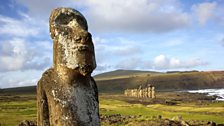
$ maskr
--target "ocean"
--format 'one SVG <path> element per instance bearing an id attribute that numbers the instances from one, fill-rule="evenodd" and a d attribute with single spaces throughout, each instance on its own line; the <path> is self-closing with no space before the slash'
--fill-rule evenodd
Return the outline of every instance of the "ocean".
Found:
<path id="1" fill-rule="evenodd" d="M 205 93 L 209 95 L 207 96 L 217 96 L 219 97 L 215 99 L 219 101 L 224 101 L 224 89 L 201 89 L 199 90 L 189 90 L 186 92 L 193 93 Z"/>

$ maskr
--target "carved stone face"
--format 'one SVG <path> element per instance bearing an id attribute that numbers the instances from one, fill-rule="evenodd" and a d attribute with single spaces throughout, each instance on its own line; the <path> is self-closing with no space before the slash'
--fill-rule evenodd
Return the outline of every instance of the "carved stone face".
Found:
<path id="1" fill-rule="evenodd" d="M 91 73 L 95 68 L 96 66 L 94 48 L 91 35 L 87 30 L 88 28 L 87 23 L 85 19 L 78 11 L 68 8 L 60 8 L 53 10 L 50 19 L 50 30 L 51 36 L 54 41 L 54 67 L 59 67 L 61 66 L 66 67 L 70 69 L 78 70 L 84 76 Z"/>

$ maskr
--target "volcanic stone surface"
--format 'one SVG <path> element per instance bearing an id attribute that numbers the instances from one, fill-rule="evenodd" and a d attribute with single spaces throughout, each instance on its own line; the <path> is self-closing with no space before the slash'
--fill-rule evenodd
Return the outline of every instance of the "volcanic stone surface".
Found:
<path id="1" fill-rule="evenodd" d="M 100 126 L 99 111 L 98 92 L 96 84 L 94 80 L 91 76 L 92 71 L 96 68 L 96 63 L 95 58 L 94 47 L 91 35 L 88 31 L 87 21 L 81 13 L 71 8 L 57 8 L 52 11 L 49 22 L 50 26 L 50 34 L 53 41 L 53 67 L 44 72 L 41 78 L 38 83 L 37 90 L 37 125 L 40 126 Z"/>

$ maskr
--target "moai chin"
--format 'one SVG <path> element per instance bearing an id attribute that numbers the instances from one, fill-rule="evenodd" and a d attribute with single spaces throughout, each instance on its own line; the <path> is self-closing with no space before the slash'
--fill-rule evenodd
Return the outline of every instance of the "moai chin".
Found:
<path id="1" fill-rule="evenodd" d="M 99 110 L 98 93 L 96 84 L 94 80 L 91 76 L 92 71 L 96 68 L 95 56 L 94 52 L 94 48 L 92 40 L 91 35 L 88 31 L 87 21 L 81 13 L 73 9 L 69 8 L 57 8 L 52 11 L 50 18 L 50 34 L 53 40 L 53 67 L 47 70 L 42 76 L 38 83 L 37 90 L 37 122 L 38 126 L 100 126 L 99 114 Z"/>

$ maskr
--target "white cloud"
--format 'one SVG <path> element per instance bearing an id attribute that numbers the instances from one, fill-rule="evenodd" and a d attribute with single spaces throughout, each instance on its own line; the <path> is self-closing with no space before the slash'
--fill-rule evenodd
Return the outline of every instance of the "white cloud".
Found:
<path id="1" fill-rule="evenodd" d="M 195 13 L 196 13 L 199 23 L 199 24 L 203 25 L 209 20 L 213 18 L 214 18 L 215 13 L 220 13 L 215 11 L 215 10 L 217 6 L 217 3 L 215 2 L 210 3 L 208 2 L 204 2 L 206 3 L 201 3 L 193 6 L 192 8 Z"/>
<path id="2" fill-rule="evenodd" d="M 56 0 L 27 0 L 29 1 L 25 0 L 16 0 L 16 2 L 28 8 L 28 13 L 29 15 L 39 19 L 48 20 L 50 14 L 52 10 L 53 9 L 59 7 L 75 6 L 76 1 L 74 0 L 65 0 L 67 1 L 60 0 L 54 1 Z"/>
<path id="3" fill-rule="evenodd" d="M 156 57 L 155 56 L 154 63 L 155 66 L 153 67 L 158 68 L 166 68 L 169 62 L 169 59 L 164 55 L 160 55 Z"/>
<path id="4" fill-rule="evenodd" d="M 140 58 L 136 57 L 130 57 L 132 58 L 127 58 L 123 60 L 122 60 L 114 67 L 117 69 L 131 69 L 129 70 L 136 69 L 141 69 L 141 68 L 143 64 L 142 65 L 143 62 Z"/>
<path id="5" fill-rule="evenodd" d="M 83 5 L 87 8 L 85 12 L 87 16 L 90 20 L 90 26 L 93 27 L 93 30 L 110 31 L 135 31 L 140 32 L 144 31 L 157 32 L 165 32 L 177 29 L 186 27 L 191 23 L 190 19 L 189 14 L 182 10 L 180 5 L 177 0 L 121 0 L 117 1 L 111 0 L 85 0 L 84 2 L 82 1 Z"/>
<path id="6" fill-rule="evenodd" d="M 23 13 L 21 13 L 19 14 L 23 17 L 20 19 L 16 19 L 1 15 L 0 16 L 0 35 L 6 35 L 12 37 L 10 36 L 17 37 L 28 37 L 40 35 L 41 32 L 46 31 L 47 27 L 45 27 L 45 23 L 44 23 L 40 21 L 35 20 L 27 15 Z"/>
<path id="7" fill-rule="evenodd" d="M 182 29 L 190 26 L 194 17 L 192 17 L 192 13 L 195 14 L 200 24 L 205 24 L 208 20 L 213 19 L 217 21 L 222 25 L 224 20 L 223 15 L 224 10 L 222 6 L 219 6 L 220 1 L 214 2 L 203 2 L 192 6 L 193 12 L 187 11 L 183 8 L 185 7 L 184 2 L 177 0 L 121 0 L 117 1 L 111 0 L 68 0 L 65 2 L 61 0 L 56 2 L 53 0 L 33 0 L 29 1 L 25 0 L 17 0 L 16 2 L 28 8 L 28 15 L 34 19 L 43 20 L 47 23 L 51 10 L 57 7 L 71 7 L 81 11 L 88 20 L 89 26 L 91 31 L 110 32 L 148 32 L 167 32 L 172 31 L 178 29 Z"/>
<path id="8" fill-rule="evenodd" d="M 208 65 L 208 63 L 201 60 L 202 59 L 194 58 L 196 59 L 180 60 L 181 59 L 167 57 L 167 56 L 162 54 L 157 56 L 152 60 L 146 60 L 139 58 L 133 57 L 125 59 L 119 62 L 117 66 L 116 66 L 117 68 L 126 69 L 145 69 L 162 70 L 166 70 L 187 69 L 191 69 L 196 67 L 205 66 L 203 65 Z"/>
<path id="9" fill-rule="evenodd" d="M 142 48 L 139 44 L 139 42 L 138 42 L 124 38 L 118 37 L 110 38 L 94 37 L 93 40 L 95 48 L 96 55 L 97 67 L 94 73 L 98 73 L 107 71 L 117 69 L 120 67 L 124 67 L 126 60 L 122 66 L 120 65 L 114 65 L 120 60 L 125 59 L 128 57 L 137 56 L 141 54 L 142 52 Z M 130 60 L 129 64 L 130 63 L 134 61 L 135 60 Z M 133 65 L 137 65 L 135 64 L 133 63 Z M 129 68 L 131 68 L 130 66 Z"/>
<path id="10" fill-rule="evenodd" d="M 49 16 L 52 9 L 54 8 L 63 6 L 68 7 L 72 7 L 81 10 L 88 20 L 91 30 L 96 31 L 123 31 L 142 32 L 146 31 L 155 32 L 165 32 L 183 28 L 187 27 L 191 23 L 189 14 L 183 11 L 181 5 L 178 0 L 121 0 L 117 1 L 111 0 L 81 0 L 83 1 L 75 0 L 59 1 L 55 2 L 54 0 L 49 0 L 45 1 L 39 0 L 34 0 L 30 1 L 24 0 L 18 0 L 17 2 L 23 5 L 28 8 L 28 15 L 36 17 L 40 17 L 46 20 Z"/>
<path id="11" fill-rule="evenodd" d="M 49 53 L 45 50 L 49 50 L 44 47 L 38 46 L 43 42 L 38 42 L 38 44 L 26 42 L 25 40 L 17 38 L 10 40 L 2 42 L 1 41 L 0 50 L 0 64 L 1 64 L 0 68 L 0 72 L 12 71 L 21 70 L 34 69 L 38 70 L 43 69 L 50 65 L 51 61 Z M 38 49 L 42 48 L 42 50 L 41 51 Z"/>
<path id="12" fill-rule="evenodd" d="M 1 73 L 0 74 L 0 81 L 1 79 L 0 88 L 2 88 L 14 87 L 25 86 L 36 85 L 41 75 L 42 71 L 32 70 L 29 70 L 25 71 L 12 71 Z"/>
<path id="13" fill-rule="evenodd" d="M 153 63 L 152 67 L 155 69 L 174 69 L 189 68 L 193 68 L 195 67 L 207 65 L 208 63 L 203 61 L 200 59 L 196 58 L 194 59 L 182 60 L 175 58 L 170 58 L 162 54 L 160 55 L 155 57 Z"/>
<path id="14" fill-rule="evenodd" d="M 143 47 L 139 45 L 139 42 L 137 42 L 122 38 L 115 38 L 109 39 L 97 37 L 94 40 L 96 54 L 98 67 L 99 65 L 100 67 L 99 71 L 105 71 L 109 69 L 152 69 L 156 70 L 185 69 L 191 69 L 193 68 L 203 66 L 208 64 L 202 60 L 198 58 L 196 58 L 184 60 L 177 58 L 173 57 L 169 57 L 165 55 L 162 54 L 157 56 L 151 60 L 147 60 L 141 56 L 145 55 L 144 52 L 147 48 Z M 179 45 L 183 43 L 182 39 L 177 38 L 169 41 L 165 42 L 166 46 L 175 46 Z"/>
<path id="15" fill-rule="evenodd" d="M 138 42 L 123 38 L 114 38 L 108 39 L 97 37 L 93 38 L 93 39 L 97 55 L 98 54 L 103 54 L 108 53 L 108 55 L 113 54 L 111 55 L 122 56 L 127 56 L 139 54 L 142 52 L 141 48 L 138 43 Z"/>
<path id="16" fill-rule="evenodd" d="M 142 52 L 140 48 L 135 46 L 132 46 L 128 45 L 130 46 L 117 47 L 111 48 L 111 52 L 119 56 L 132 56 L 138 54 L 140 54 Z"/>
<path id="17" fill-rule="evenodd" d="M 170 40 L 164 42 L 164 45 L 168 47 L 172 47 L 182 45 L 183 44 L 185 40 L 182 38 L 184 37 L 180 38 L 173 38 Z"/>
<path id="18" fill-rule="evenodd" d="M 21 85 L 25 85 L 29 83 L 35 84 L 34 82 L 42 72 L 44 68 L 49 67 L 52 61 L 51 56 L 52 58 L 52 43 L 48 41 L 49 37 L 48 28 L 48 20 L 51 10 L 56 7 L 63 6 L 71 7 L 80 10 L 88 20 L 89 26 L 95 33 L 96 36 L 98 34 L 94 31 L 101 31 L 103 38 L 97 37 L 93 38 L 95 46 L 97 62 L 98 68 L 94 71 L 101 72 L 119 68 L 134 69 L 152 69 L 157 70 L 180 69 L 184 68 L 189 69 L 206 65 L 207 63 L 198 58 L 192 59 L 183 59 L 171 57 L 164 55 L 159 55 L 151 60 L 147 60 L 139 56 L 146 56 L 146 50 L 149 54 L 148 59 L 157 52 L 156 48 L 159 48 L 157 44 L 142 42 L 142 39 L 148 39 L 144 41 L 154 41 L 149 37 L 156 37 L 152 34 L 140 36 L 134 34 L 126 34 L 126 32 L 145 32 L 143 31 L 159 33 L 173 31 L 173 30 L 185 28 L 191 25 L 191 12 L 187 12 L 183 8 L 179 0 L 122 0 L 118 1 L 110 0 L 80 0 L 82 1 L 72 0 L 64 1 L 60 0 L 56 2 L 53 0 L 16 0 L 15 2 L 20 3 L 28 9 L 24 14 L 18 11 L 20 18 L 18 19 L 0 15 L 0 34 L 2 38 L 0 38 L 1 44 L 0 43 L 0 81 L 12 86 Z M 198 15 L 200 24 L 202 24 L 214 18 L 223 23 L 223 13 L 223 9 L 219 6 L 220 11 L 214 12 L 219 4 L 214 2 L 212 3 L 203 3 L 194 5 L 194 12 Z M 181 45 L 183 35 L 178 38 L 160 44 L 170 47 Z M 28 79 L 26 78 L 32 76 L 30 70 L 39 71 L 36 72 L 34 77 Z M 151 44 L 152 48 L 147 50 L 144 44 Z M 127 38 L 119 38 L 120 36 L 125 34 Z M 24 77 L 18 77 L 18 75 L 25 73 Z M 110 34 L 111 31 L 117 33 L 115 34 Z M 130 37 L 136 39 L 130 41 Z M 10 36 L 5 40 L 5 36 Z M 41 36 L 45 36 L 43 38 L 39 39 Z M 1 74 L 6 74 L 3 77 Z M 160 46 L 162 50 L 164 47 Z"/>

